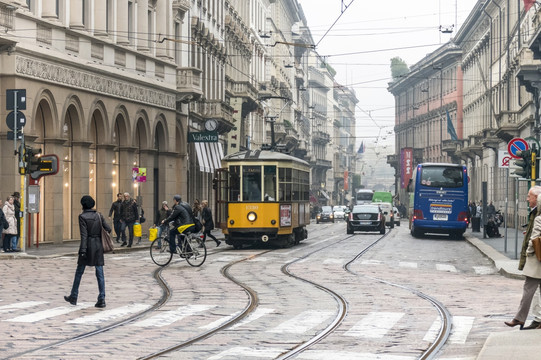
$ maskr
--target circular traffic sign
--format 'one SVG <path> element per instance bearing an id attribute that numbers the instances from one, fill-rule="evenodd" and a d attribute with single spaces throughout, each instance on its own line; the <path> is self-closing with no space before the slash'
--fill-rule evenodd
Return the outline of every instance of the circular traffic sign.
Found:
<path id="1" fill-rule="evenodd" d="M 508 152 L 511 157 L 515 159 L 520 159 L 521 157 L 517 155 L 518 150 L 519 151 L 524 151 L 529 149 L 529 146 L 525 139 L 519 138 L 513 138 L 508 144 Z"/>
<path id="2" fill-rule="evenodd" d="M 10 130 L 14 130 L 15 128 L 15 113 L 16 112 L 12 111 L 7 115 L 6 120 L 6 124 Z M 19 111 L 17 113 L 17 130 L 19 131 L 24 127 L 26 123 L 26 119 L 24 113 Z"/>

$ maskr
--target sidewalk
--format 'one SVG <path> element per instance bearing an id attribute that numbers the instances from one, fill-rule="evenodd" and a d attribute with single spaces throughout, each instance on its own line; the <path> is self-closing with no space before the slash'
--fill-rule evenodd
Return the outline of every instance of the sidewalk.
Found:
<path id="1" fill-rule="evenodd" d="M 511 359 L 532 360 L 538 360 L 541 355 L 541 331 L 509 331 L 501 330 L 503 331 L 490 334 L 476 360 L 507 360 Z M 466 240 L 476 247 L 483 253 L 493 261 L 500 274 L 509 278 L 524 279 L 522 272 L 518 270 L 518 266 L 521 248 L 522 248 L 523 236 L 522 230 L 519 230 L 517 235 L 514 228 L 508 228 L 507 235 L 507 252 L 504 235 L 505 233 L 505 228 L 499 228 L 502 238 L 483 238 L 483 232 L 473 233 L 469 228 L 465 235 Z"/>

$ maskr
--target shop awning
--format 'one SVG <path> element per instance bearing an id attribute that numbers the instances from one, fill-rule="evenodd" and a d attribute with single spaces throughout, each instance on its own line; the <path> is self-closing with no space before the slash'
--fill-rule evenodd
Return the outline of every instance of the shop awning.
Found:
<path id="1" fill-rule="evenodd" d="M 214 173 L 215 169 L 221 168 L 221 160 L 223 157 L 223 151 L 221 143 L 217 142 L 208 143 L 202 142 L 196 142 L 194 143 L 200 170 L 200 171 L 210 173 Z"/>

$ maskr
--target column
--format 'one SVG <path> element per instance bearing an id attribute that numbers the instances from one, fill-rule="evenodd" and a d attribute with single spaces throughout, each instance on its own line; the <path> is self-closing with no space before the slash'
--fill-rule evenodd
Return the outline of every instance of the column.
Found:
<path id="1" fill-rule="evenodd" d="M 107 15 L 107 4 L 106 0 L 94 0 L 94 36 L 107 36 L 107 20 L 108 22 Z"/>
<path id="2" fill-rule="evenodd" d="M 80 200 L 83 195 L 88 195 L 89 191 L 89 149 L 92 143 L 81 141 L 79 142 L 72 142 L 72 168 L 71 185 L 70 183 L 72 200 L 71 204 L 72 239 L 79 239 L 80 237 L 78 217 L 82 210 Z"/>
<path id="3" fill-rule="evenodd" d="M 58 16 L 56 8 L 56 0 L 42 0 L 42 17 L 45 18 L 58 18 Z"/>
<path id="4" fill-rule="evenodd" d="M 165 35 L 173 33 L 170 31 L 168 31 L 168 17 L 167 15 L 168 11 L 167 2 L 158 0 L 156 6 L 157 6 L 156 13 L 156 31 L 160 38 L 157 40 L 161 40 Z M 169 41 L 164 41 L 164 42 L 156 44 L 156 57 L 169 57 L 167 49 L 169 46 Z"/>
<path id="5" fill-rule="evenodd" d="M 137 5 L 137 24 L 136 29 L 137 29 L 136 33 L 137 45 L 137 50 L 145 51 L 149 51 L 148 44 L 148 0 L 138 0 Z"/>
<path id="6" fill-rule="evenodd" d="M 129 9 L 128 8 L 128 0 L 117 0 L 117 14 L 116 18 L 117 22 L 117 26 L 116 31 L 117 35 L 117 43 L 125 45 L 125 44 L 129 44 L 129 38 L 128 34 L 129 30 L 128 25 L 128 17 L 130 16 L 128 13 Z"/>
<path id="7" fill-rule="evenodd" d="M 71 0 L 70 3 L 70 28 L 80 29 L 84 28 L 83 10 L 82 5 L 82 1 L 80 0 Z"/>
<path id="8" fill-rule="evenodd" d="M 43 241 L 59 244 L 63 243 L 64 226 L 68 226 L 68 224 L 64 225 L 63 216 L 64 212 L 68 212 L 70 209 L 64 209 L 63 204 L 63 193 L 64 185 L 62 173 L 63 173 L 63 162 L 64 144 L 66 139 L 61 138 L 59 139 L 45 139 L 44 150 L 44 154 L 56 154 L 59 159 L 59 170 L 57 175 L 41 177 L 40 182 L 41 200 L 44 203 L 40 205 L 40 225 L 33 222 L 32 229 L 32 233 L 36 233 L 36 227 L 39 226 L 40 237 L 43 236 Z"/>
<path id="9" fill-rule="evenodd" d="M 113 194 L 116 201 L 116 193 L 118 193 L 118 183 L 113 187 L 112 185 L 113 181 L 113 177 L 112 173 L 113 169 L 114 149 L 115 145 L 98 145 L 96 150 L 97 156 L 97 191 L 96 208 L 106 216 L 107 216 L 111 204 L 113 200 Z"/>

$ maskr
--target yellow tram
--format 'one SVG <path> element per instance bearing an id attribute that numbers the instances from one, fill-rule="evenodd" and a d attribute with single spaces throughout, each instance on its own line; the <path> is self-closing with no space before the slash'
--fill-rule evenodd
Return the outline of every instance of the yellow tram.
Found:
<path id="1" fill-rule="evenodd" d="M 279 152 L 264 150 L 249 150 L 228 155 L 222 159 L 222 169 L 217 170 L 215 182 L 217 193 L 216 219 L 217 225 L 222 229 L 227 244 L 232 245 L 237 249 L 246 244 L 269 243 L 284 247 L 289 247 L 307 238 L 306 226 L 310 221 L 309 186 L 310 180 L 310 168 L 308 163 L 298 158 Z"/>

